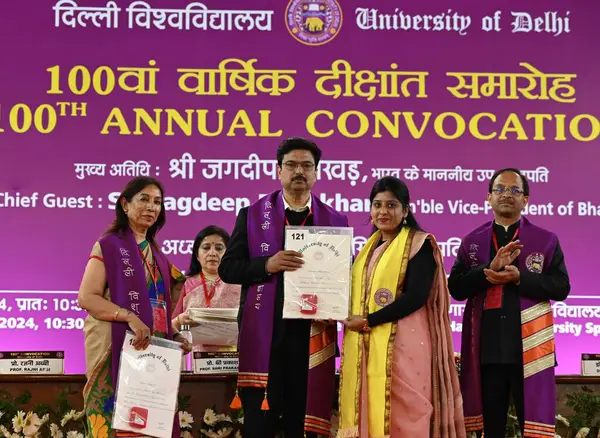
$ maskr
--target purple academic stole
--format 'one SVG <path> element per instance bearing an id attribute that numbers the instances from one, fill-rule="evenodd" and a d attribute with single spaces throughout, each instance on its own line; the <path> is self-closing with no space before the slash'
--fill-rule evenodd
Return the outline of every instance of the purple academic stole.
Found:
<path id="1" fill-rule="evenodd" d="M 249 288 L 244 308 L 239 338 L 240 359 L 238 377 L 238 386 L 265 388 L 265 401 L 267 396 L 266 391 L 268 380 L 277 290 L 280 275 L 272 275 L 266 282 L 253 285 Z M 285 223 L 284 205 L 281 191 L 278 190 L 260 199 L 248 208 L 247 228 L 249 252 L 250 258 L 272 256 L 284 248 L 283 238 Z M 305 423 L 305 430 L 329 435 L 331 407 L 335 391 L 335 354 L 333 354 L 308 370 L 308 390 Z M 348 226 L 347 218 L 318 200 L 315 196 L 311 195 L 313 222 L 315 226 Z M 320 351 L 326 348 L 331 351 L 331 345 L 335 343 L 335 328 L 327 328 L 328 340 Z M 313 323 L 310 335 L 324 331 Z"/>
<path id="2" fill-rule="evenodd" d="M 99 239 L 105 266 L 108 286 L 110 291 L 110 300 L 117 305 L 136 314 L 144 324 L 152 330 L 153 326 L 153 316 L 142 258 L 139 251 L 139 247 L 132 232 L 129 230 L 122 233 L 111 233 Z M 128 324 L 124 322 L 112 322 L 111 327 L 111 343 L 112 353 L 111 374 L 113 389 L 117 391 L 118 374 L 121 352 L 126 333 L 129 328 Z M 159 269 L 163 277 L 167 315 L 167 321 L 171 322 L 170 272 L 168 259 L 155 247 L 151 247 Z M 173 432 L 173 437 L 179 437 L 179 418 L 177 414 L 174 419 Z M 168 338 L 173 339 L 173 332 L 170 322 L 168 328 Z"/>
<path id="3" fill-rule="evenodd" d="M 554 375 L 555 355 L 552 328 L 553 324 L 551 307 L 549 301 L 538 301 L 520 296 L 524 371 L 525 437 L 539 436 L 539 432 L 554 433 L 555 415 L 555 379 Z M 463 321 L 461 353 L 461 388 L 463 393 L 465 420 L 467 431 L 483 430 L 482 400 L 480 366 L 480 346 L 481 324 L 485 292 L 484 290 L 467 301 Z M 524 246 L 518 259 L 519 269 L 540 274 L 546 271 L 551 262 L 558 241 L 554 234 L 530 223 L 525 217 L 521 218 L 519 239 Z M 475 230 L 464 238 L 459 251 L 461 258 L 471 268 L 489 263 L 493 229 L 493 222 L 488 222 Z"/>

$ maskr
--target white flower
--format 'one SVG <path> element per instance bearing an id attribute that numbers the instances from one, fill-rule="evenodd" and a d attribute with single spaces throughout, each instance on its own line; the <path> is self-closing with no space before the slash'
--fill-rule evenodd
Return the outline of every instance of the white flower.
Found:
<path id="1" fill-rule="evenodd" d="M 206 435 L 210 438 L 224 438 L 229 437 L 233 429 L 229 428 L 225 428 L 215 432 L 202 429 L 201 432 Z"/>
<path id="2" fill-rule="evenodd" d="M 41 422 L 40 426 L 46 424 L 48 422 L 49 418 L 49 414 L 47 414 L 43 416 L 40 421 L 41 421 Z"/>
<path id="3" fill-rule="evenodd" d="M 63 433 L 55 423 L 50 424 L 50 428 L 51 438 L 63 438 Z"/>
<path id="4" fill-rule="evenodd" d="M 185 411 L 179 411 L 179 415 L 180 427 L 185 428 L 192 427 L 190 426 L 194 423 L 194 419 L 192 415 Z"/>
<path id="5" fill-rule="evenodd" d="M 12 419 L 13 429 L 16 433 L 20 433 L 23 427 L 25 420 L 25 414 L 24 412 L 19 410 L 16 416 Z"/>
<path id="6" fill-rule="evenodd" d="M 218 420 L 217 416 L 213 410 L 209 408 L 205 411 L 204 418 L 204 423 L 209 426 L 213 426 Z"/>
<path id="7" fill-rule="evenodd" d="M 4 414 L 4 412 L 0 411 L 0 417 L 1 419 Z"/>
<path id="8" fill-rule="evenodd" d="M 36 434 L 42 424 L 41 420 L 38 415 L 32 412 L 29 412 L 26 417 L 22 429 L 23 433 L 26 437 L 30 437 Z"/>
<path id="9" fill-rule="evenodd" d="M 589 428 L 585 427 L 583 428 L 582 428 L 578 431 L 576 436 L 574 437 L 577 438 L 585 438 L 589 434 L 590 430 Z"/>
<path id="10" fill-rule="evenodd" d="M 242 438 L 242 435 L 240 430 L 239 429 L 236 433 L 235 438 Z"/>
<path id="11" fill-rule="evenodd" d="M 182 432 L 181 438 L 193 438 L 193 436 L 190 431 L 189 433 L 189 431 L 186 431 L 188 430 Z"/>
<path id="12" fill-rule="evenodd" d="M 76 431 L 69 431 L 67 434 L 67 438 L 84 438 L 82 434 L 80 432 Z"/>
<path id="13" fill-rule="evenodd" d="M 216 438 L 222 438 L 229 437 L 233 429 L 231 428 L 223 428 L 218 431 L 215 437 Z"/>
<path id="14" fill-rule="evenodd" d="M 64 427 L 67 423 L 73 419 L 76 414 L 76 412 L 75 410 L 71 410 L 66 414 L 65 415 L 61 421 L 61 426 Z"/>
<path id="15" fill-rule="evenodd" d="M 74 414 L 73 415 L 73 420 L 75 421 L 79 421 L 85 414 L 84 410 L 77 412 Z"/>
<path id="16" fill-rule="evenodd" d="M 8 429 L 4 426 L 0 426 L 0 433 L 6 438 L 10 437 L 11 434 Z"/>
<path id="17" fill-rule="evenodd" d="M 566 418 L 559 414 L 557 414 L 555 418 L 566 426 L 569 427 L 570 425 L 569 421 Z"/>
<path id="18" fill-rule="evenodd" d="M 232 422 L 232 420 L 229 415 L 223 414 L 218 414 L 217 416 L 217 420 L 219 421 L 223 421 Z"/>
<path id="19" fill-rule="evenodd" d="M 237 420 L 238 423 L 243 424 L 244 424 L 244 417 L 242 416 L 243 417 L 239 417 Z"/>

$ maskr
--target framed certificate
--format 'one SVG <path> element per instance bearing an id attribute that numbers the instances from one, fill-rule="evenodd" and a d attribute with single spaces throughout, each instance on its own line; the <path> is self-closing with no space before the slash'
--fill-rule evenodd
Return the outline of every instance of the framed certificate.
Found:
<path id="1" fill-rule="evenodd" d="M 285 249 L 296 251 L 303 254 L 303 267 L 293 272 L 288 271 L 284 272 L 284 297 L 283 318 L 290 319 L 301 319 L 342 320 L 349 316 L 349 307 L 351 280 L 353 228 L 347 227 L 308 227 L 286 226 L 285 231 Z"/>
<path id="2" fill-rule="evenodd" d="M 121 355 L 115 399 L 115 406 L 112 424 L 114 430 L 130 431 L 157 438 L 171 438 L 179 389 L 181 364 L 183 352 L 180 343 L 155 337 L 151 337 L 150 345 L 144 350 L 137 350 L 131 345 L 135 335 L 128 330 Z"/>

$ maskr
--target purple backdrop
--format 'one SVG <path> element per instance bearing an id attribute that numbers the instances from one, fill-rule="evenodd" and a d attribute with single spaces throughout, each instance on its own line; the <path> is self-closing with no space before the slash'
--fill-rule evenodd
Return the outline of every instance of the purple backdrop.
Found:
<path id="1" fill-rule="evenodd" d="M 596 23 L 600 5 L 573 1 L 456 1 L 451 11 L 442 1 L 409 2 L 374 0 L 325 1 L 211 1 L 188 8 L 201 13 L 177 15 L 191 3 L 181 0 L 148 0 L 152 15 L 128 11 L 130 1 L 118 1 L 117 23 L 112 12 L 88 8 L 107 8 L 104 0 L 79 1 L 80 11 L 47 0 L 34 7 L 30 2 L 8 2 L 1 7 L 0 32 L 3 59 L 0 71 L 0 215 L 1 221 L 0 350 L 66 350 L 66 373 L 84 372 L 82 323 L 86 314 L 76 307 L 76 294 L 91 246 L 114 217 L 113 200 L 133 174 L 147 171 L 165 183 L 168 221 L 159 238 L 171 260 L 183 270 L 188 266 L 190 242 L 203 226 L 214 223 L 232 229 L 237 208 L 278 187 L 273 162 L 277 145 L 285 136 L 315 137 L 325 154 L 315 191 L 348 215 L 355 229 L 357 250 L 368 233 L 368 194 L 376 176 L 395 172 L 408 181 L 418 220 L 444 245 L 446 270 L 450 269 L 461 237 L 492 216 L 486 207 L 487 179 L 495 168 L 514 165 L 528 171 L 532 178 L 531 220 L 558 233 L 572 280 L 572 294 L 563 307 L 555 305 L 559 374 L 580 373 L 580 353 L 596 353 L 600 331 L 600 292 L 593 282 L 591 245 L 583 240 L 598 222 L 600 195 L 591 180 L 597 167 L 600 126 L 597 117 L 600 29 Z M 180 69 L 218 69 L 221 61 L 233 58 L 257 61 L 244 72 L 227 73 L 226 94 L 184 92 L 179 86 Z M 409 92 L 371 83 L 358 84 L 354 93 L 342 88 L 337 97 L 318 92 L 316 81 L 340 59 L 355 69 L 375 72 L 372 78 L 404 84 Z M 156 95 L 124 91 L 117 68 L 148 68 L 152 59 L 156 64 Z M 447 72 L 516 74 L 519 91 L 510 86 L 502 97 L 487 76 L 477 76 L 478 86 L 459 90 L 464 99 L 447 90 L 459 82 Z M 263 72 L 247 73 L 251 70 L 293 70 L 293 90 L 281 78 L 279 96 Z M 186 109 L 192 113 L 193 128 L 186 134 L 174 120 L 171 136 L 168 117 L 178 111 L 186 119 Z M 457 350 L 463 308 L 453 305 L 451 310 Z M 223 132 L 211 136 L 197 124 L 207 117 L 209 131 L 217 133 L 219 113 L 223 118 Z M 347 82 L 342 76 L 323 85 L 330 92 Z M 136 129 L 136 109 L 150 114 Z M 146 123 L 157 116 L 163 119 L 154 132 Z M 392 73 L 376 76 L 377 71 L 413 72 L 392 78 Z M 513 80 L 506 76 L 495 76 L 498 86 Z M 427 72 L 420 91 L 417 72 Z M 459 203 L 469 204 L 468 210 L 452 210 Z M 465 77 L 463 85 L 473 84 L 473 75 Z M 128 78 L 123 85 L 131 87 L 135 78 Z M 111 91 L 111 71 L 117 79 Z M 215 13 L 219 8 L 236 13 Z M 129 169 L 128 159 L 139 165 Z"/>

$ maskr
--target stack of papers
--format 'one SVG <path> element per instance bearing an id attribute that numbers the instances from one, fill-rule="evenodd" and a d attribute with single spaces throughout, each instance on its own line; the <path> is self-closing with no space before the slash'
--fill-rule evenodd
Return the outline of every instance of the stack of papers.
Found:
<path id="1" fill-rule="evenodd" d="M 237 321 L 238 308 L 189 308 L 188 313 L 191 320 L 197 321 L 209 319 L 221 319 L 233 321 Z"/>
<path id="2" fill-rule="evenodd" d="M 238 325 L 237 320 L 238 308 L 190 308 L 188 311 L 189 317 L 194 323 L 191 331 L 194 343 L 198 343 L 206 345 L 223 346 L 236 346 L 238 338 Z"/>

